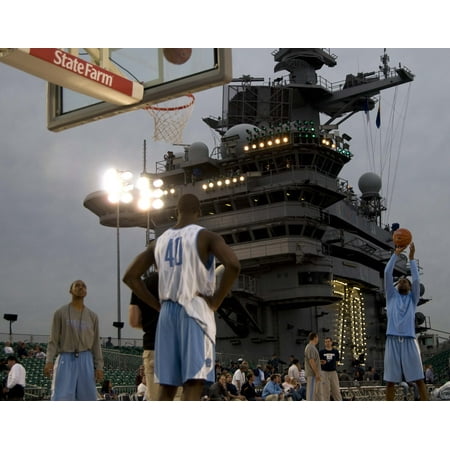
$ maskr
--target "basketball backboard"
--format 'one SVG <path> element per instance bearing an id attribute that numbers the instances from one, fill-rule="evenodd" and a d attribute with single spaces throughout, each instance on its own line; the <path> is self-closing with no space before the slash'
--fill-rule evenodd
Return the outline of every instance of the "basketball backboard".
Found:
<path id="1" fill-rule="evenodd" d="M 61 49 L 90 63 L 95 64 L 111 72 L 143 85 L 143 99 L 132 104 L 120 105 L 100 100 L 52 83 L 48 84 L 47 117 L 47 126 L 50 131 L 59 131 L 115 115 L 142 108 L 147 105 L 155 104 L 227 83 L 232 79 L 231 49 L 207 48 L 179 49 L 137 48 L 115 48 L 111 49 Z M 175 50 L 179 51 L 177 56 Z"/>

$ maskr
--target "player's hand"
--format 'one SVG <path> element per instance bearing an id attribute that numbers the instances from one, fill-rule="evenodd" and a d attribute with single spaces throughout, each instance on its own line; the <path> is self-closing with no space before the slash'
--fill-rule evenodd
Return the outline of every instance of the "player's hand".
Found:
<path id="1" fill-rule="evenodd" d="M 415 251 L 415 247 L 414 242 L 411 242 L 409 246 L 409 259 L 412 260 L 414 259 Z"/>
<path id="2" fill-rule="evenodd" d="M 403 252 L 406 248 L 408 246 L 396 246 L 394 252 L 397 256 L 398 255 Z"/>
<path id="3" fill-rule="evenodd" d="M 51 362 L 47 363 L 46 363 L 43 370 L 45 376 L 49 377 L 50 378 L 52 377 L 53 373 L 54 364 Z"/>
<path id="4" fill-rule="evenodd" d="M 104 377 L 104 373 L 103 370 L 97 370 L 99 369 L 95 370 L 95 374 L 96 380 L 97 382 L 102 381 Z"/>

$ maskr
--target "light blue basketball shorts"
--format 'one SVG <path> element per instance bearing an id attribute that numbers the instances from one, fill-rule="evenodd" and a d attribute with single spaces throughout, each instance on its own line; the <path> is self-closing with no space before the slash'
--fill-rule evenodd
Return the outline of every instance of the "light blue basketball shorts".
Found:
<path id="1" fill-rule="evenodd" d="M 417 340 L 411 337 L 404 337 L 387 335 L 386 339 L 384 361 L 384 374 L 383 379 L 388 382 L 399 383 L 404 380 L 410 382 L 423 379 L 424 377 L 423 367 Z"/>
<path id="2" fill-rule="evenodd" d="M 155 339 L 155 382 L 160 384 L 174 386 L 181 386 L 189 380 L 203 380 L 214 383 L 215 344 L 210 340 L 196 321 L 185 313 L 185 309 L 178 303 L 168 300 L 162 303 Z"/>
<path id="3" fill-rule="evenodd" d="M 62 353 L 58 355 L 55 362 L 51 390 L 51 400 L 60 401 L 93 401 L 97 400 L 97 393 L 93 357 L 91 351 L 82 351 L 76 357 L 74 353 Z"/>

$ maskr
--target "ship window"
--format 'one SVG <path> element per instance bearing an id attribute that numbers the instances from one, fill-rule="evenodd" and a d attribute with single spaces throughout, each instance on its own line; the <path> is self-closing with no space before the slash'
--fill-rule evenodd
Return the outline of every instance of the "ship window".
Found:
<path id="1" fill-rule="evenodd" d="M 322 170 L 322 168 L 324 164 L 325 160 L 323 156 L 317 155 L 316 154 L 315 163 L 315 164 L 318 169 L 318 170 Z"/>
<path id="2" fill-rule="evenodd" d="M 274 162 L 277 170 L 278 171 L 285 168 L 286 163 L 285 162 L 285 158 L 283 157 L 277 157 L 279 158 L 275 158 Z"/>
<path id="3" fill-rule="evenodd" d="M 273 203 L 283 202 L 285 200 L 284 193 L 283 191 L 273 191 L 268 194 L 269 196 L 270 202 Z"/>
<path id="4" fill-rule="evenodd" d="M 274 163 L 271 159 L 269 160 L 265 160 L 260 162 L 260 170 L 264 172 L 271 172 L 275 171 L 276 168 Z"/>
<path id="5" fill-rule="evenodd" d="M 323 236 L 325 231 L 320 229 L 316 229 L 315 236 L 316 239 L 321 240 Z"/>
<path id="6" fill-rule="evenodd" d="M 259 228 L 261 229 L 256 229 L 252 230 L 255 240 L 266 239 L 270 237 L 269 233 L 267 228 Z"/>
<path id="7" fill-rule="evenodd" d="M 304 232 L 304 236 L 309 237 L 313 237 L 314 231 L 315 231 L 315 227 L 310 225 L 305 225 Z"/>
<path id="8" fill-rule="evenodd" d="M 260 195 L 255 195 L 251 196 L 251 203 L 253 206 L 257 206 L 266 205 L 268 202 L 268 200 L 265 194 L 258 194 Z"/>
<path id="9" fill-rule="evenodd" d="M 252 172 L 257 171 L 259 170 L 257 165 L 256 162 L 254 163 L 249 163 L 242 166 L 242 171 L 245 175 L 246 172 Z"/>
<path id="10" fill-rule="evenodd" d="M 236 235 L 238 243 L 239 242 L 247 242 L 252 240 L 250 233 L 248 230 L 246 230 L 244 231 L 238 232 Z"/>
<path id="11" fill-rule="evenodd" d="M 246 197 L 242 197 L 234 199 L 234 203 L 236 207 L 236 210 L 244 209 L 249 208 L 249 204 L 248 197 L 244 196 Z"/>
<path id="12" fill-rule="evenodd" d="M 320 206 L 327 206 L 327 204 L 324 205 L 326 198 L 324 195 L 317 193 L 315 193 L 313 201 L 315 205 Z"/>
<path id="13" fill-rule="evenodd" d="M 176 221 L 176 213 L 175 209 L 171 209 L 165 210 L 164 209 L 159 211 L 152 216 L 153 217 L 153 221 L 157 224 L 164 224 L 172 222 L 172 221 Z"/>
<path id="14" fill-rule="evenodd" d="M 337 176 L 342 168 L 342 164 L 333 163 L 333 164 L 329 171 L 331 176 Z"/>
<path id="15" fill-rule="evenodd" d="M 329 173 L 332 165 L 332 161 L 328 159 L 326 159 L 323 164 L 322 170 L 328 173 Z"/>
<path id="16" fill-rule="evenodd" d="M 223 200 L 225 201 L 221 201 L 217 202 L 216 207 L 217 211 L 221 213 L 228 212 L 233 210 L 233 206 L 231 200 Z"/>
<path id="17" fill-rule="evenodd" d="M 286 232 L 285 225 L 273 225 L 271 228 L 271 232 L 272 236 L 276 237 L 281 236 L 285 236 L 286 234 Z"/>
<path id="18" fill-rule="evenodd" d="M 301 191 L 297 189 L 288 189 L 286 192 L 286 199 L 289 201 L 299 201 L 300 197 Z"/>
<path id="19" fill-rule="evenodd" d="M 202 206 L 201 207 L 201 213 L 203 217 L 216 214 L 216 212 L 213 204 L 209 203 Z"/>
<path id="20" fill-rule="evenodd" d="M 225 234 L 223 235 L 222 236 L 224 240 L 225 240 L 226 244 L 233 244 L 234 242 L 234 240 L 232 234 Z"/>
<path id="21" fill-rule="evenodd" d="M 303 167 L 306 166 L 311 166 L 313 161 L 313 157 L 314 155 L 310 153 L 302 153 L 300 152 L 298 156 L 299 156 L 299 165 Z"/>
<path id="22" fill-rule="evenodd" d="M 303 225 L 299 224 L 290 224 L 292 225 L 288 225 L 289 235 L 293 235 L 298 236 L 302 235 L 302 231 Z"/>
<path id="23" fill-rule="evenodd" d="M 298 274 L 298 282 L 300 285 L 311 284 L 329 284 L 330 280 L 330 273 L 326 272 L 301 272 L 299 273 Z"/>
<path id="24" fill-rule="evenodd" d="M 312 200 L 313 195 L 311 191 L 307 190 L 302 192 L 299 200 L 302 201 L 310 203 L 313 203 Z"/>

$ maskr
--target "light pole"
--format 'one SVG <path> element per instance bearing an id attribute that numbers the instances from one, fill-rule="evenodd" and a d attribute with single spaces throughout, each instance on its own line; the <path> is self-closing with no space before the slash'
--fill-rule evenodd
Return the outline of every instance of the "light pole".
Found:
<path id="1" fill-rule="evenodd" d="M 130 203 L 133 199 L 132 191 L 134 186 L 131 182 L 133 176 L 131 172 L 125 171 L 119 171 L 115 169 L 110 169 L 105 174 L 105 187 L 108 194 L 108 201 L 116 205 L 116 243 L 117 265 L 117 321 L 113 322 L 113 326 L 117 328 L 118 344 L 119 348 L 121 345 L 121 330 L 125 324 L 121 320 L 121 296 L 120 257 L 120 203 Z"/>
<path id="2" fill-rule="evenodd" d="M 125 171 L 121 171 L 114 169 L 110 169 L 105 173 L 104 180 L 105 189 L 108 194 L 108 201 L 116 206 L 116 243 L 117 265 L 117 322 L 113 322 L 113 326 L 117 328 L 118 346 L 121 347 L 121 330 L 125 324 L 121 320 L 121 285 L 120 262 L 120 203 L 130 204 L 133 200 L 134 187 L 139 191 L 139 198 L 137 204 L 137 208 L 142 211 L 146 211 L 149 214 L 150 209 L 160 209 L 165 205 L 161 198 L 164 194 L 161 188 L 163 184 L 162 180 L 152 180 L 150 174 L 143 172 L 137 182 L 135 187 L 132 182 L 133 176 L 131 172 Z"/>

